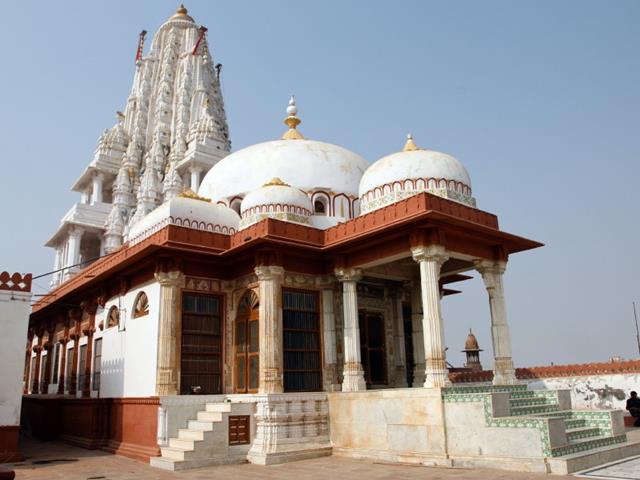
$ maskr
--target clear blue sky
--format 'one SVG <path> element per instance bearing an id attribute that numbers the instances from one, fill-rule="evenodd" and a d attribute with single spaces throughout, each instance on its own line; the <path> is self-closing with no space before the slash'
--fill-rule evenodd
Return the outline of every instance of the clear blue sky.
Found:
<path id="1" fill-rule="evenodd" d="M 640 175 L 640 1 L 631 1 L 335 1 L 190 1 L 187 6 L 197 22 L 208 26 L 214 60 L 223 64 L 223 90 L 234 149 L 276 137 L 284 130 L 281 122 L 289 93 L 296 93 L 305 136 L 342 145 L 372 161 L 400 148 L 409 130 L 420 145 L 453 154 L 468 167 L 479 207 L 499 215 L 502 229 L 546 243 L 545 248 L 513 256 L 506 277 L 506 291 L 516 364 L 526 365 L 607 360 L 611 355 L 637 356 L 631 301 L 640 301 L 639 199 L 637 186 Z M 1 187 L 4 213 L 0 238 L 0 270 L 40 273 L 51 270 L 53 253 L 42 246 L 71 204 L 80 198 L 69 187 L 91 159 L 100 132 L 114 123 L 115 111 L 123 108 L 131 85 L 137 36 L 142 28 L 152 33 L 176 8 L 175 1 L 112 1 L 2 2 L 3 27 L 0 31 L 2 55 L 0 135 Z M 457 365 L 468 327 L 477 331 L 486 367 L 490 363 L 489 311 L 482 284 L 477 278 L 462 285 L 464 294 L 444 299 L 445 329 L 450 360 Z"/>

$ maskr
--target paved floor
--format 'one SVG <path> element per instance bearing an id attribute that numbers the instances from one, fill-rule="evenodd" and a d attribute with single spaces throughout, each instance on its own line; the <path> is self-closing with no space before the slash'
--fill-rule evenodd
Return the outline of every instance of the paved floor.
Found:
<path id="1" fill-rule="evenodd" d="M 615 479 L 640 480 L 640 457 L 636 457 L 633 459 L 619 462 L 615 462 L 604 467 L 588 470 L 577 475 L 576 476 L 593 479 Z"/>
<path id="2" fill-rule="evenodd" d="M 533 474 L 483 469 L 452 469 L 384 464 L 336 457 L 327 457 L 273 466 L 241 465 L 212 467 L 177 473 L 167 472 L 153 468 L 144 463 L 98 451 L 91 451 L 73 447 L 57 442 L 24 442 L 22 450 L 26 458 L 24 462 L 13 465 L 17 480 L 27 479 L 40 480 L 176 480 L 201 480 L 215 478 L 229 480 L 248 480 L 267 479 L 290 480 L 347 480 L 366 479 L 371 480 L 394 479 L 409 480 L 413 479 L 430 480 L 464 479 L 520 480 L 550 478 L 543 474 Z M 557 476 L 552 479 L 570 478 Z"/>

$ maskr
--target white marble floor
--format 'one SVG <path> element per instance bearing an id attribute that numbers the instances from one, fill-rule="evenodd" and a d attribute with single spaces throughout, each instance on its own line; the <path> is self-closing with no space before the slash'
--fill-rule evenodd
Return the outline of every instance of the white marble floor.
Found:
<path id="1" fill-rule="evenodd" d="M 640 457 L 635 457 L 633 458 L 614 463 L 601 467 L 599 467 L 576 474 L 575 476 L 585 478 L 594 479 L 621 480 L 619 479 L 630 480 L 640 480 Z"/>

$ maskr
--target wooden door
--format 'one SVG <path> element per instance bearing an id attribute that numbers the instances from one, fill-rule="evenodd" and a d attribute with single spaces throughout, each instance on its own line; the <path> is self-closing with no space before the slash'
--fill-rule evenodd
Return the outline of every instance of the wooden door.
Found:
<path id="1" fill-rule="evenodd" d="M 248 291 L 240 300 L 237 317 L 234 323 L 234 393 L 253 393 L 257 392 L 259 384 L 259 303 L 257 295 L 252 291 Z"/>
<path id="2" fill-rule="evenodd" d="M 222 393 L 222 298 L 217 296 L 188 293 L 184 293 L 183 298 L 182 310 L 181 363 L 180 388 L 181 394 L 197 393 L 208 394 L 217 394 Z"/>
<path id="3" fill-rule="evenodd" d="M 361 356 L 365 379 L 367 385 L 383 385 L 387 384 L 386 352 L 385 349 L 385 333 L 384 316 L 378 312 L 363 311 L 359 311 L 359 323 L 361 346 Z"/>

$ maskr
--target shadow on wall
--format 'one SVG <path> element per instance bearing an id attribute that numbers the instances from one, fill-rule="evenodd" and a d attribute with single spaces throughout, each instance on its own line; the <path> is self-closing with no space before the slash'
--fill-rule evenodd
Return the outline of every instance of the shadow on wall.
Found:
<path id="1" fill-rule="evenodd" d="M 124 358 L 116 358 L 118 359 L 104 360 L 101 365 L 100 384 L 100 396 L 104 398 L 107 397 L 124 397 L 124 390 L 125 362 Z"/>

